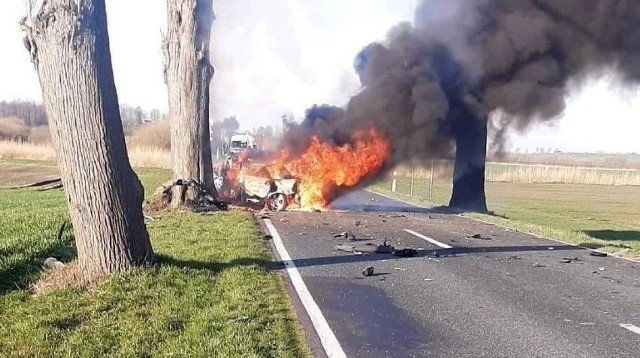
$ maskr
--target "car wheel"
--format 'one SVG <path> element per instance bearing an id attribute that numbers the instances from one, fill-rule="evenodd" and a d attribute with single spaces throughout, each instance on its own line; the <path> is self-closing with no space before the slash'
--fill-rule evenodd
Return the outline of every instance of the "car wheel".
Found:
<path id="1" fill-rule="evenodd" d="M 267 201 L 267 207 L 269 210 L 276 211 L 282 211 L 286 209 L 287 205 L 287 200 L 285 195 L 281 193 L 277 193 L 270 196 Z"/>

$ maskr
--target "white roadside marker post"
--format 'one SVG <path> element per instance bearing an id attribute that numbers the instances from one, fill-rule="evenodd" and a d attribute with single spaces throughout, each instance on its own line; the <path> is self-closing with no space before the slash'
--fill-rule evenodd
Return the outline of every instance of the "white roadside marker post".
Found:
<path id="1" fill-rule="evenodd" d="M 397 173 L 395 170 L 393 173 L 393 177 L 392 181 L 391 190 L 393 193 L 396 193 L 397 186 L 397 182 L 396 177 Z"/>

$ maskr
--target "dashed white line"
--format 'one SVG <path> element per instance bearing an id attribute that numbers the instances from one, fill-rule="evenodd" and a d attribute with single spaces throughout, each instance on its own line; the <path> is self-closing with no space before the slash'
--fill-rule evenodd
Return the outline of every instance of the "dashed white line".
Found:
<path id="1" fill-rule="evenodd" d="M 416 232 L 412 230 L 406 229 L 404 229 L 404 231 L 415 236 L 425 240 L 433 244 L 445 249 L 450 249 L 453 247 L 452 246 L 445 244 L 434 239 Z"/>
<path id="2" fill-rule="evenodd" d="M 287 272 L 296 291 L 306 311 L 309 316 L 327 355 L 331 358 L 346 358 L 346 355 L 335 335 L 309 291 L 300 274 L 288 253 L 279 234 L 270 219 L 265 219 L 264 222 L 272 237 L 277 251 L 286 268 Z"/>
<path id="3" fill-rule="evenodd" d="M 632 332 L 640 335 L 640 327 L 638 327 L 632 324 L 619 324 L 619 326 L 628 330 Z"/>

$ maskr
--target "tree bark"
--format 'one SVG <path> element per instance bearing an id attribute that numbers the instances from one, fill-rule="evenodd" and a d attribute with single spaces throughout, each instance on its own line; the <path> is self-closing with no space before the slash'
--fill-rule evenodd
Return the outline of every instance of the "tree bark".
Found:
<path id="1" fill-rule="evenodd" d="M 198 179 L 204 187 L 216 195 L 214 187 L 209 124 L 209 87 L 214 71 L 209 59 L 209 47 L 211 27 L 214 19 L 212 0 L 167 0 L 168 21 L 167 30 L 163 40 L 164 77 L 168 88 L 169 104 L 169 115 L 171 126 L 171 147 L 173 180 L 189 180 Z M 189 196 L 184 187 L 175 187 L 172 197 L 171 207 L 175 208 L 183 204 Z"/>
<path id="2" fill-rule="evenodd" d="M 79 267 L 84 278 L 91 279 L 107 274 L 123 272 L 133 267 L 147 265 L 155 260 L 145 225 L 142 211 L 143 189 L 128 160 L 112 68 L 104 0 L 49 0 L 30 2 L 27 17 L 20 23 L 26 35 L 25 43 L 38 74 L 62 180 L 66 194 L 77 247 Z"/>
<path id="3" fill-rule="evenodd" d="M 485 189 L 485 171 L 487 136 L 487 118 L 476 118 L 461 106 L 454 111 L 453 135 L 456 142 L 456 151 L 452 195 L 450 199 L 449 207 L 459 210 L 481 212 L 487 212 Z"/>

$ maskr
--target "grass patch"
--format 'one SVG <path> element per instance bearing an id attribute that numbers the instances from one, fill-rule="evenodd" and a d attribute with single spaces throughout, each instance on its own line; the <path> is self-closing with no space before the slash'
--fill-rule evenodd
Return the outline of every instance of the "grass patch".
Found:
<path id="1" fill-rule="evenodd" d="M 67 288 L 33 296 L 25 290 L 27 284 L 34 281 L 40 274 L 42 260 L 48 256 L 56 256 L 67 261 L 75 256 L 72 234 L 66 233 L 59 242 L 55 240 L 56 232 L 61 222 L 68 217 L 63 193 L 59 191 L 0 190 L 0 248 L 1 252 L 0 269 L 0 353 L 13 356 L 110 356 L 137 357 L 170 356 L 271 357 L 296 357 L 309 355 L 279 274 L 268 269 L 270 255 L 251 216 L 241 212 L 228 212 L 205 216 L 186 213 L 165 214 L 148 226 L 153 246 L 159 258 L 160 266 L 110 278 L 90 289 Z M 158 169 L 138 170 L 148 195 L 169 176 L 169 172 Z"/>
<path id="2" fill-rule="evenodd" d="M 498 224 L 565 241 L 632 257 L 640 257 L 640 186 L 601 186 L 573 184 L 531 184 L 486 182 L 486 189 L 488 206 L 496 215 L 472 215 L 478 218 Z M 447 204 L 451 194 L 451 181 L 437 180 L 434 184 L 431 203 L 428 199 L 428 185 L 425 180 L 415 180 L 412 198 L 410 194 L 410 179 L 400 178 L 397 187 L 398 193 L 394 194 L 390 191 L 390 182 L 383 181 L 371 187 L 375 191 L 424 206 L 438 206 Z"/>

